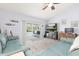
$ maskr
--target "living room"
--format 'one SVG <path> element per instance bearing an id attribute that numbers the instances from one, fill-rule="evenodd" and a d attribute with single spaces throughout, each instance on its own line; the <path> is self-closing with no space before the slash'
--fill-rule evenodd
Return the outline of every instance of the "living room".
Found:
<path id="1" fill-rule="evenodd" d="M 58 54 L 56 54 L 57 52 L 54 54 L 53 52 L 52 54 L 50 49 L 46 50 L 47 49 L 52 45 L 57 43 L 59 44 L 58 42 L 65 38 L 67 41 L 67 38 L 69 42 L 76 38 L 79 34 L 79 14 L 78 16 L 79 10 L 79 3 L 53 3 L 52 8 L 48 7 L 45 6 L 48 6 L 50 4 L 48 3 L 18 3 L 20 4 L 16 3 L 10 3 L 6 4 L 8 3 L 2 3 L 4 4 L 0 4 L 0 20 L 1 18 L 0 23 L 1 21 L 0 25 L 1 33 L 3 33 L 8 36 L 11 36 L 7 39 L 13 39 L 11 40 L 18 38 L 19 36 L 19 40 L 22 45 L 24 45 L 25 48 L 21 48 L 21 49 L 18 50 L 18 48 L 16 43 L 18 43 L 17 40 L 13 41 L 12 44 L 14 46 L 17 48 L 12 50 L 10 49 L 12 48 L 9 49 L 11 50 L 10 53 L 7 48 L 6 51 L 7 52 L 2 55 L 8 55 L 17 54 L 17 49 L 19 53 L 19 51 L 31 50 L 31 53 L 29 54 L 32 54 L 32 52 L 36 52 L 36 53 L 38 52 L 37 56 L 38 55 L 47 55 L 45 56 L 50 55 L 48 56 L 52 55 L 66 55 L 65 51 L 60 54 L 61 50 L 59 52 L 58 50 Z M 72 43 L 69 43 L 70 45 L 67 44 L 68 48 L 66 49 L 68 50 L 71 44 Z M 46 54 L 42 52 L 42 50 L 47 51 L 47 53 Z M 62 46 L 63 44 L 67 45 L 64 43 L 61 43 L 60 46 Z M 24 53 L 28 55 L 26 52 L 28 51 L 24 52 Z M 55 47 L 57 49 L 58 47 L 59 46 Z M 52 50 L 54 52 L 54 47 L 53 49 L 52 47 L 53 50 Z M 14 45 L 13 43 L 14 43 L 16 44 Z M 43 8 L 45 7 L 46 7 L 47 8 Z M 18 47 L 20 48 L 20 46 Z M 61 49 L 63 49 L 62 47 Z M 13 51 L 14 50 L 14 53 Z"/>

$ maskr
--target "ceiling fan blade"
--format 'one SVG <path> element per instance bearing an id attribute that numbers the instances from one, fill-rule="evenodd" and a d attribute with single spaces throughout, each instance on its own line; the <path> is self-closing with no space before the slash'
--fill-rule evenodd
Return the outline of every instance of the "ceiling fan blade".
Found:
<path id="1" fill-rule="evenodd" d="M 55 4 L 61 4 L 59 3 L 52 3 Z"/>
<path id="2" fill-rule="evenodd" d="M 45 10 L 48 6 L 46 6 L 41 10 Z"/>

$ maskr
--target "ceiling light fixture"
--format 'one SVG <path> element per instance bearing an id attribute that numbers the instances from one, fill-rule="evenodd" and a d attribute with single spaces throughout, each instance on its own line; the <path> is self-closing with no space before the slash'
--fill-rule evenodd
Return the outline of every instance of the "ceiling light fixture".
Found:
<path id="1" fill-rule="evenodd" d="M 7 23 L 4 25 L 11 26 L 15 26 L 15 24 Z"/>
<path id="2" fill-rule="evenodd" d="M 9 20 L 12 22 L 18 23 L 18 20 Z"/>

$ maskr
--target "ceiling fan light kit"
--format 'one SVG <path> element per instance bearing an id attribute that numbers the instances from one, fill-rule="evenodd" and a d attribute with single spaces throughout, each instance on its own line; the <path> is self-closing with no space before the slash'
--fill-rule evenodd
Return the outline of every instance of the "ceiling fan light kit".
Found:
<path id="1" fill-rule="evenodd" d="M 51 6 L 51 10 L 55 10 L 55 7 L 53 6 Z"/>

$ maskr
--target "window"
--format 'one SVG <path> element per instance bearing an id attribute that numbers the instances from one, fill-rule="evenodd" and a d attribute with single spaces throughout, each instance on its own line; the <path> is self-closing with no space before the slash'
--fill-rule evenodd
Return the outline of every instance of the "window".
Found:
<path id="1" fill-rule="evenodd" d="M 32 32 L 33 31 L 32 28 L 32 24 L 28 23 L 27 24 L 27 32 Z"/>
<path id="2" fill-rule="evenodd" d="M 33 33 L 36 34 L 39 29 L 39 25 L 37 24 L 33 24 Z"/>
<path id="3" fill-rule="evenodd" d="M 27 32 L 33 32 L 35 35 L 39 29 L 39 24 L 35 24 L 27 23 Z"/>

